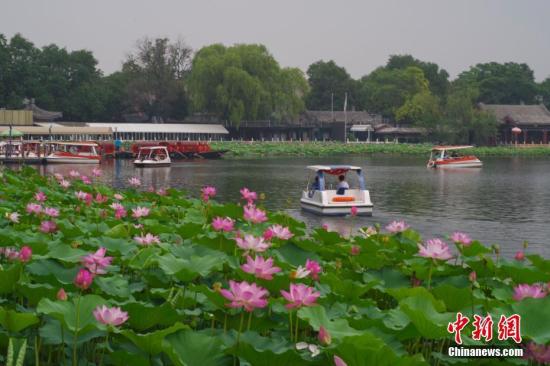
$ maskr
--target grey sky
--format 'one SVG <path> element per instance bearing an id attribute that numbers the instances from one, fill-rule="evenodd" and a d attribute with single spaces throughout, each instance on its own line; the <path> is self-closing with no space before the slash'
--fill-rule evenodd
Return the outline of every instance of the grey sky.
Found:
<path id="1" fill-rule="evenodd" d="M 54 43 L 72 50 L 84 48 L 93 51 L 102 70 L 107 74 L 117 70 L 126 54 L 133 49 L 136 40 L 144 36 L 167 36 L 171 38 L 183 37 L 189 45 L 196 49 L 208 44 L 220 42 L 229 45 L 236 43 L 264 43 L 283 66 L 293 66 L 306 70 L 309 64 L 320 59 L 333 60 L 348 70 L 353 77 L 360 77 L 385 63 L 389 55 L 409 53 L 420 59 L 437 63 L 448 71 L 452 77 L 476 63 L 494 61 L 501 62 L 512 61 L 529 63 L 538 81 L 550 76 L 550 0 L 383 0 L 377 1 L 331 0 L 110 0 L 0 0 L 0 32 L 10 37 L 18 31 L 39 46 Z"/>

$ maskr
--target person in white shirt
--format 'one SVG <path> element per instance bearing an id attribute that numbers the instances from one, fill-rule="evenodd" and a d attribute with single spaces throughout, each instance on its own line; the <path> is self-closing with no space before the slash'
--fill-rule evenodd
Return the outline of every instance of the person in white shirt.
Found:
<path id="1" fill-rule="evenodd" d="M 341 195 L 345 193 L 345 189 L 346 190 L 350 188 L 348 183 L 345 179 L 345 177 L 344 175 L 340 175 L 338 179 L 339 179 L 339 182 L 337 186 L 337 194 Z"/>

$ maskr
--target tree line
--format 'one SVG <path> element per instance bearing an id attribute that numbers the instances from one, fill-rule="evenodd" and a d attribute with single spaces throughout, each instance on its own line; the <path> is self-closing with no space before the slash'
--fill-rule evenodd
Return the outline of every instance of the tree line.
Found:
<path id="1" fill-rule="evenodd" d="M 496 132 L 496 122 L 493 116 L 483 113 L 476 107 L 478 103 L 497 104 L 544 103 L 550 108 L 550 77 L 540 83 L 535 82 L 533 70 L 525 63 L 483 63 L 470 67 L 451 81 L 448 72 L 435 63 L 418 60 L 410 55 L 392 55 L 386 63 L 359 79 L 352 78 L 346 70 L 332 61 L 319 61 L 310 65 L 305 74 L 298 68 L 283 68 L 263 45 L 239 44 L 229 47 L 219 44 L 206 46 L 195 52 L 182 40 L 172 41 L 166 38 L 141 39 L 123 62 L 121 69 L 109 75 L 103 75 L 92 52 L 85 50 L 70 51 L 53 44 L 39 48 L 18 33 L 9 40 L 0 33 L 0 107 L 20 109 L 24 98 L 34 98 L 41 108 L 63 111 L 65 121 L 118 121 L 134 117 L 151 121 L 181 120 L 192 113 L 208 114 L 237 126 L 244 120 L 264 120 L 283 121 L 294 120 L 303 110 L 342 110 L 346 92 L 350 108 L 377 113 L 398 123 L 422 127 L 429 132 L 428 138 L 456 142 L 484 143 Z"/>

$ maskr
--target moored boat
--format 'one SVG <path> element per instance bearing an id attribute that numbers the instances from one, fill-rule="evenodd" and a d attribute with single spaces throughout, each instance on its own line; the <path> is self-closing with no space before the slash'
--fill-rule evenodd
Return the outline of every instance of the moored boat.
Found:
<path id="1" fill-rule="evenodd" d="M 170 156 L 168 150 L 165 146 L 149 146 L 139 148 L 138 155 L 134 161 L 134 165 L 137 167 L 157 167 L 170 166 L 171 162 Z"/>
<path id="2" fill-rule="evenodd" d="M 467 145 L 460 145 L 458 146 L 436 146 L 432 148 L 431 154 L 427 166 L 429 168 L 480 168 L 483 164 L 475 155 L 463 155 L 457 151 L 474 147 Z"/>
<path id="3" fill-rule="evenodd" d="M 44 157 L 41 148 L 41 143 L 38 141 L 12 141 L 10 142 L 0 142 L 0 162 L 4 163 L 27 164 L 40 164 L 44 162 Z"/>
<path id="4" fill-rule="evenodd" d="M 332 165 L 328 166 L 320 165 L 313 166 L 308 166 L 307 169 L 315 172 L 315 176 L 313 184 L 308 184 L 307 189 L 302 192 L 301 202 L 301 206 L 303 210 L 319 215 L 328 216 L 340 216 L 351 215 L 352 209 L 355 210 L 357 215 L 366 216 L 372 216 L 373 205 L 370 198 L 370 194 L 366 187 L 362 167 L 343 165 Z M 346 174 L 351 171 L 357 172 L 358 188 L 350 188 L 345 179 Z M 331 185 L 328 190 L 326 181 L 329 176 L 336 176 L 340 181 L 337 188 L 333 190 Z"/>
<path id="5" fill-rule="evenodd" d="M 98 144 L 94 142 L 47 142 L 46 145 L 47 154 L 45 159 L 47 163 L 64 163 L 87 164 L 99 164 L 101 160 L 101 156 L 98 152 Z"/>

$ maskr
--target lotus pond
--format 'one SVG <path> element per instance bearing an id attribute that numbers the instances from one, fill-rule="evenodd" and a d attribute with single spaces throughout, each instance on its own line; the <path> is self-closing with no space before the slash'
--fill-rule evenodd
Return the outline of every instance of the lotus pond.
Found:
<path id="1" fill-rule="evenodd" d="M 205 187 L 196 193 L 159 187 L 149 191 L 138 178 L 130 180 L 131 189 L 120 190 L 97 183 L 102 171 L 94 169 L 94 177 L 87 177 L 74 170 L 65 176 L 41 176 L 32 168 L 16 172 L 2 169 L 0 179 L 0 363 L 11 365 L 350 365 L 532 364 L 550 362 L 550 298 L 547 294 L 550 277 L 550 260 L 523 250 L 513 259 L 502 258 L 497 247 L 488 247 L 463 233 L 443 233 L 437 238 L 423 238 L 404 222 L 364 228 L 358 234 L 344 235 L 320 227 L 310 228 L 285 214 L 268 212 L 258 201 L 258 194 L 242 188 L 239 202 L 217 203 L 215 187 Z M 524 358 L 465 359 L 447 357 L 447 347 L 455 344 L 455 335 L 447 331 L 460 313 L 472 319 L 461 332 L 463 345 L 498 346 L 524 349 Z M 521 337 L 496 338 L 499 317 L 521 316 Z M 474 318 L 491 314 L 495 322 L 495 335 L 491 341 L 472 335 Z"/>

